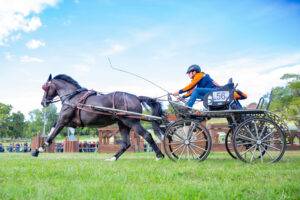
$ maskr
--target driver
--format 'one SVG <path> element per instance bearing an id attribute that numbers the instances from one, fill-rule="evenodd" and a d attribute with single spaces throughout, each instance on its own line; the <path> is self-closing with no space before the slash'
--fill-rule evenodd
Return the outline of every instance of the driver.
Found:
<path id="1" fill-rule="evenodd" d="M 209 75 L 202 72 L 200 66 L 194 64 L 189 67 L 186 73 L 189 77 L 191 79 L 191 83 L 182 89 L 178 91 L 173 93 L 174 96 L 178 96 L 180 94 L 187 93 L 182 96 L 184 98 L 190 97 L 186 105 L 192 108 L 197 98 L 203 100 L 204 96 L 208 93 L 217 89 L 219 86 Z"/>

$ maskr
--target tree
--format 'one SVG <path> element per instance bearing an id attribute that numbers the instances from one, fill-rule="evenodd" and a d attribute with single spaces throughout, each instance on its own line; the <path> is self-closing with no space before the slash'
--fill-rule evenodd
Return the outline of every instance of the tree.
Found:
<path id="1" fill-rule="evenodd" d="M 12 109 L 12 106 L 11 105 L 7 105 L 2 103 L 0 103 L 0 137 L 8 137 L 9 135 L 9 130 L 8 125 L 10 117 L 10 113 Z"/>
<path id="2" fill-rule="evenodd" d="M 36 109 L 30 112 L 29 114 L 30 118 L 27 127 L 26 134 L 29 138 L 30 137 L 39 133 L 42 133 L 44 124 L 44 120 L 46 124 L 45 128 L 45 132 L 46 134 L 49 133 L 55 122 L 57 121 L 58 117 L 57 109 L 55 105 L 53 104 L 51 104 L 51 105 L 41 110 L 40 109 Z"/>
<path id="3" fill-rule="evenodd" d="M 12 113 L 10 117 L 9 116 L 9 120 L 8 127 L 9 131 L 8 133 L 9 137 L 14 138 L 18 138 L 23 137 L 25 136 L 24 131 L 26 125 L 25 120 L 24 114 L 19 111 L 16 113 Z"/>
<path id="4" fill-rule="evenodd" d="M 270 106 L 270 110 L 280 113 L 285 119 L 295 122 L 295 123 L 299 128 L 300 126 L 300 74 L 284 74 L 281 78 L 282 80 L 286 80 L 288 84 L 284 87 L 277 87 L 272 90 L 272 102 Z"/>

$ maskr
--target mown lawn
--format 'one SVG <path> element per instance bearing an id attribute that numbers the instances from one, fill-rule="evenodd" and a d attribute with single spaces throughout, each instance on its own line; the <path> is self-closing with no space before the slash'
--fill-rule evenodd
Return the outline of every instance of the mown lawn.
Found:
<path id="1" fill-rule="evenodd" d="M 39 158 L 34 158 L 27 154 L 5 153 L 0 155 L 0 199 L 6 200 L 11 199 L 36 199 L 40 200 L 49 199 L 171 199 L 286 199 L 300 199 L 300 151 L 296 152 L 287 152 L 281 162 L 274 164 L 247 164 L 231 159 L 226 153 L 211 153 L 207 160 L 200 163 L 192 161 L 183 161 L 179 163 L 175 163 L 167 159 L 156 162 L 153 153 L 127 153 L 118 161 L 113 163 L 104 161 L 110 155 L 97 153 L 83 154 L 41 154 Z"/>

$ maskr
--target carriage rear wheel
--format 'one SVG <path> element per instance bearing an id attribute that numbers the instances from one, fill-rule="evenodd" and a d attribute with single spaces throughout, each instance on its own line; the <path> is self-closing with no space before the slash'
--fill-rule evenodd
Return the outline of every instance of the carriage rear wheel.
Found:
<path id="1" fill-rule="evenodd" d="M 272 120 L 267 118 L 261 118 L 255 117 L 246 120 L 237 127 L 233 135 L 233 139 L 232 139 L 234 150 L 238 158 L 243 161 L 251 163 L 258 162 L 275 162 L 279 161 L 282 157 L 285 151 L 286 147 L 286 140 L 285 135 L 281 128 Z"/>
<path id="2" fill-rule="evenodd" d="M 209 154 L 211 149 L 212 143 L 211 137 L 207 129 L 198 122 L 190 120 L 180 120 L 175 122 L 167 128 L 164 140 L 163 140 L 165 152 L 169 158 L 175 161 L 182 160 L 195 160 L 202 161 L 206 159 Z"/>
<path id="3" fill-rule="evenodd" d="M 236 154 L 235 156 L 234 148 L 232 142 L 232 137 L 233 133 L 232 128 L 230 128 L 226 135 L 225 140 L 225 147 L 228 153 L 233 159 L 237 159 Z"/>

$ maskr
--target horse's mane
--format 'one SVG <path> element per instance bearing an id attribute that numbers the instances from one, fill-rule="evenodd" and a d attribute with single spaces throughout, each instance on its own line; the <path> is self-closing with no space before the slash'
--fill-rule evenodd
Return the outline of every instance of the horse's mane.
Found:
<path id="1" fill-rule="evenodd" d="M 52 79 L 67 81 L 65 82 L 67 82 L 74 85 L 74 87 L 75 85 L 78 89 L 82 87 L 78 84 L 78 82 L 76 81 L 71 77 L 67 75 L 63 74 L 60 74 L 56 76 Z"/>

